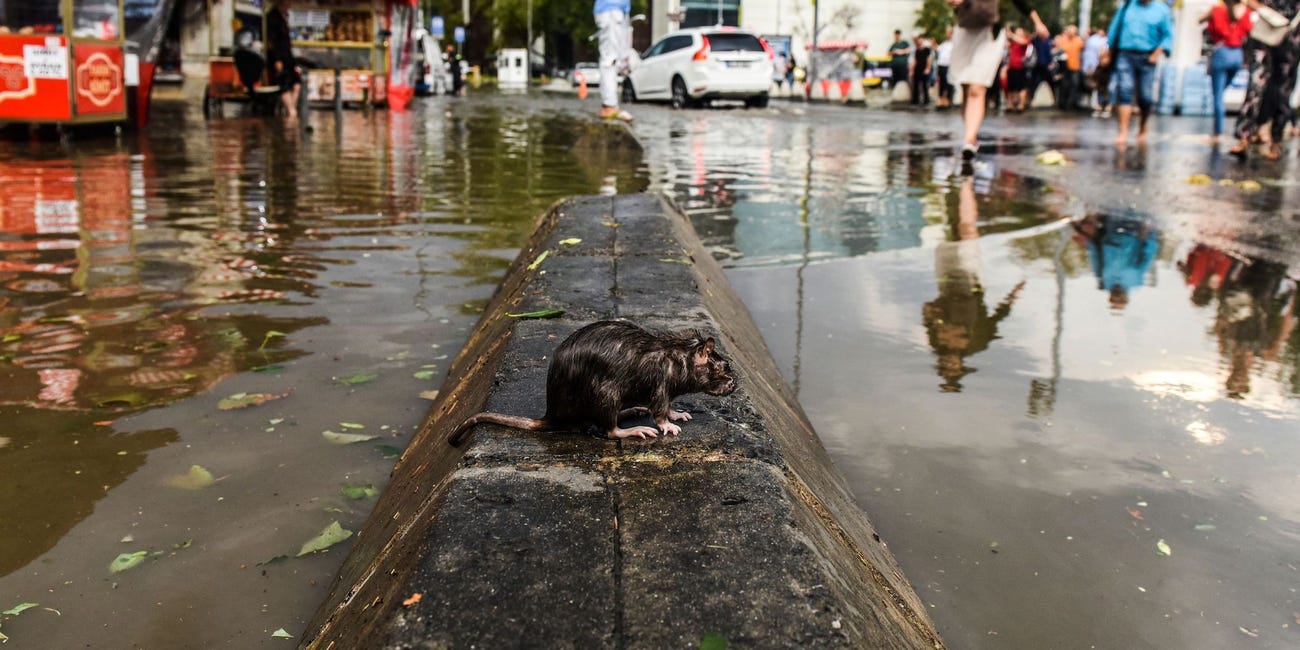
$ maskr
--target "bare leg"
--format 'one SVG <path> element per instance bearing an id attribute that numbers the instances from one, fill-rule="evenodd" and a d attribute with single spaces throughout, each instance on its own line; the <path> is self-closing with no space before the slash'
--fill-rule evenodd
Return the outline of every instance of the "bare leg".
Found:
<path id="1" fill-rule="evenodd" d="M 1127 143 L 1129 127 L 1133 110 L 1132 105 L 1121 105 L 1116 107 L 1116 114 L 1118 118 L 1118 124 L 1119 132 L 1116 138 L 1115 142 L 1117 146 L 1122 146 Z"/>
<path id="2" fill-rule="evenodd" d="M 964 145 L 976 146 L 979 132 L 986 110 L 986 87 L 972 84 L 962 84 L 963 92 Z"/>
<path id="3" fill-rule="evenodd" d="M 1144 110 L 1140 110 L 1139 117 L 1139 130 L 1137 136 L 1137 140 L 1139 144 L 1145 143 L 1147 138 L 1148 130 L 1148 120 L 1151 113 L 1151 109 L 1146 109 Z"/>

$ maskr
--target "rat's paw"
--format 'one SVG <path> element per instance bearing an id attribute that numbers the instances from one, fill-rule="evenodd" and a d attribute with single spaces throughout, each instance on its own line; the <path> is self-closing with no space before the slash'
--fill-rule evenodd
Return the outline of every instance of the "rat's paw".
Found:
<path id="1" fill-rule="evenodd" d="M 692 419 L 692 415 L 688 412 L 674 410 L 670 410 L 668 418 L 672 421 L 688 421 Z"/>
<path id="2" fill-rule="evenodd" d="M 681 432 L 681 428 L 677 425 L 670 422 L 666 422 L 659 425 L 661 430 L 667 435 L 679 435 Z"/>
<path id="3" fill-rule="evenodd" d="M 634 426 L 636 427 L 624 428 L 616 427 L 608 433 L 608 437 L 612 439 L 635 438 L 645 439 L 658 437 L 658 430 L 653 427 L 645 426 Z"/>

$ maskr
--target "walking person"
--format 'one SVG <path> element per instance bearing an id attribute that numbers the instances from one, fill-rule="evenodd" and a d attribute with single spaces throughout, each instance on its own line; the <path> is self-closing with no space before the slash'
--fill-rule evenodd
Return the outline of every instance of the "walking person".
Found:
<path id="1" fill-rule="evenodd" d="M 953 30 L 951 26 L 946 29 L 944 41 L 937 46 L 935 57 L 937 72 L 938 91 L 937 106 L 943 109 L 952 105 L 954 87 L 949 80 L 948 76 L 951 59 Z"/>
<path id="2" fill-rule="evenodd" d="M 978 136 L 985 114 L 989 88 L 996 83 L 1007 37 L 999 24 L 998 0 L 946 0 L 954 7 L 957 25 L 953 35 L 953 52 L 948 73 L 954 84 L 959 84 L 963 91 L 963 132 L 962 149 L 963 173 L 973 173 L 973 162 L 978 153 Z M 1044 35 L 1048 32 L 1037 12 L 1026 4 L 1025 0 L 1012 0 L 1017 9 L 1031 18 L 1037 34 Z"/>
<path id="3" fill-rule="evenodd" d="M 1029 107 L 1028 97 L 1029 71 L 1026 66 L 1026 59 L 1033 56 L 1032 47 L 1028 34 L 1022 27 L 1007 28 L 1008 49 L 1006 71 L 1008 102 L 1007 110 L 1011 112 L 1023 112 Z"/>
<path id="4" fill-rule="evenodd" d="M 1036 61 L 1032 68 L 1028 94 L 1032 105 L 1041 84 L 1046 83 L 1052 95 L 1052 106 L 1057 103 L 1058 88 L 1054 78 L 1055 59 L 1053 49 L 1053 40 L 1050 33 L 1039 34 L 1035 33 L 1031 40 Z"/>
<path id="5" fill-rule="evenodd" d="M 1118 133 L 1115 142 L 1118 147 L 1126 147 L 1131 119 L 1135 102 L 1140 114 L 1137 139 L 1140 144 L 1146 142 L 1149 118 L 1155 107 L 1155 87 L 1158 63 L 1162 52 L 1167 56 L 1172 50 L 1173 22 L 1169 6 L 1162 0 L 1127 0 L 1110 24 L 1108 32 L 1115 69 L 1114 73 L 1116 84 L 1115 111 L 1118 117 Z"/>
<path id="6" fill-rule="evenodd" d="M 1240 70 L 1244 62 L 1243 45 L 1249 34 L 1252 21 L 1249 8 L 1239 0 L 1223 0 L 1211 6 L 1198 21 L 1206 23 L 1205 32 L 1213 45 L 1208 64 L 1213 100 L 1213 138 L 1216 143 L 1223 132 L 1225 112 L 1224 94 L 1227 86 Z"/>
<path id="7" fill-rule="evenodd" d="M 1245 99 L 1240 110 L 1235 130 L 1239 141 L 1229 152 L 1241 158 L 1247 157 L 1251 141 L 1262 140 L 1261 128 L 1266 124 L 1271 124 L 1270 139 L 1263 143 L 1261 155 L 1270 160 L 1277 160 L 1282 154 L 1282 139 L 1295 111 L 1290 101 L 1297 79 L 1297 64 L 1300 60 L 1300 29 L 1293 29 L 1278 45 L 1269 47 L 1255 40 L 1250 43 L 1263 52 L 1257 56 L 1250 56 L 1250 78 Z M 1253 9 L 1266 6 L 1281 14 L 1288 20 L 1292 20 L 1300 10 L 1300 0 L 1246 0 L 1247 5 Z"/>
<path id="8" fill-rule="evenodd" d="M 629 16 L 631 0 L 595 0 L 593 10 L 598 33 L 601 78 L 600 91 L 602 106 L 599 115 L 603 119 L 631 122 L 634 116 L 619 107 L 619 97 L 622 85 L 620 81 L 629 70 L 631 45 Z"/>
<path id="9" fill-rule="evenodd" d="M 302 78 L 293 54 L 291 38 L 284 0 L 276 0 L 266 16 L 268 53 L 268 61 L 271 83 L 280 88 L 280 96 L 286 118 L 294 121 L 298 115 L 298 101 Z"/>
<path id="10" fill-rule="evenodd" d="M 1057 50 L 1065 55 L 1065 63 L 1059 96 L 1061 102 L 1059 107 L 1064 110 L 1070 111 L 1078 109 L 1082 88 L 1082 53 L 1085 46 L 1085 42 L 1078 32 L 1077 25 L 1068 25 L 1063 33 L 1057 37 L 1055 43 Z"/>
<path id="11" fill-rule="evenodd" d="M 1100 64 L 1102 52 L 1107 49 L 1107 41 L 1104 31 L 1095 28 L 1085 41 L 1082 59 L 1083 86 L 1086 92 L 1086 101 L 1094 107 L 1093 115 L 1098 116 L 1101 101 L 1094 101 L 1092 96 L 1095 91 L 1099 95 L 1104 91 L 1095 84 L 1096 71 Z"/>
<path id="12" fill-rule="evenodd" d="M 932 50 L 924 36 L 917 34 L 914 39 L 915 45 L 913 57 L 913 66 L 911 76 L 911 104 L 921 106 L 928 106 L 930 102 L 929 85 L 931 66 Z"/>

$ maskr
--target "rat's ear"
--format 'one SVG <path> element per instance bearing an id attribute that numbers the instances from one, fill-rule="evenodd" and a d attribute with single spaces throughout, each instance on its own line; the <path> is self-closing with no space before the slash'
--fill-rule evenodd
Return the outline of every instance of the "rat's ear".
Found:
<path id="1" fill-rule="evenodd" d="M 696 348 L 694 355 L 694 360 L 697 365 L 702 365 L 708 362 L 709 358 L 715 347 L 715 341 L 711 336 Z"/>

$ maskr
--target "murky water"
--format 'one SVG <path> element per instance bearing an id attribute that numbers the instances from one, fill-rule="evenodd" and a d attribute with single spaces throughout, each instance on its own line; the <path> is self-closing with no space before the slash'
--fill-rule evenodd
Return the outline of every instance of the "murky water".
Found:
<path id="1" fill-rule="evenodd" d="M 365 520 L 396 456 L 426 411 L 420 392 L 434 389 L 538 214 L 557 198 L 609 189 L 643 190 L 639 151 L 611 156 L 589 124 L 544 100 L 500 99 L 482 103 L 426 99 L 411 113 L 315 113 L 311 133 L 281 131 L 274 122 L 235 117 L 204 122 L 195 102 L 159 105 L 153 126 L 143 136 L 0 145 L 0 521 L 0 610 L 29 601 L 40 606 L 3 619 L 3 631 L 20 647 L 281 647 L 276 630 L 299 636 L 349 548 L 346 542 L 323 553 L 292 557 L 333 521 L 354 532 Z M 259 405 L 227 410 L 241 393 L 275 398 Z M 323 432 L 375 437 L 347 444 Z M 109 568 L 120 554 L 133 566 L 118 573 Z"/>
<path id="2" fill-rule="evenodd" d="M 971 179 L 951 178 L 955 117 L 794 106 L 776 110 L 678 113 L 638 107 L 654 186 L 673 195 L 720 258 L 828 448 L 922 597 L 949 644 L 956 648 L 1286 648 L 1300 646 L 1300 438 L 1300 333 L 1296 330 L 1300 245 L 1295 164 L 1239 166 L 1215 156 L 1192 133 L 1196 121 L 1165 120 L 1151 150 L 1114 153 L 1111 126 L 1082 120 L 1026 120 L 1003 132 L 999 166 L 982 166 Z M 1060 147 L 1080 165 L 1055 170 L 1034 163 L 1036 149 Z M 1257 180 L 1262 189 L 1188 184 L 1194 172 L 1232 181 Z"/>

